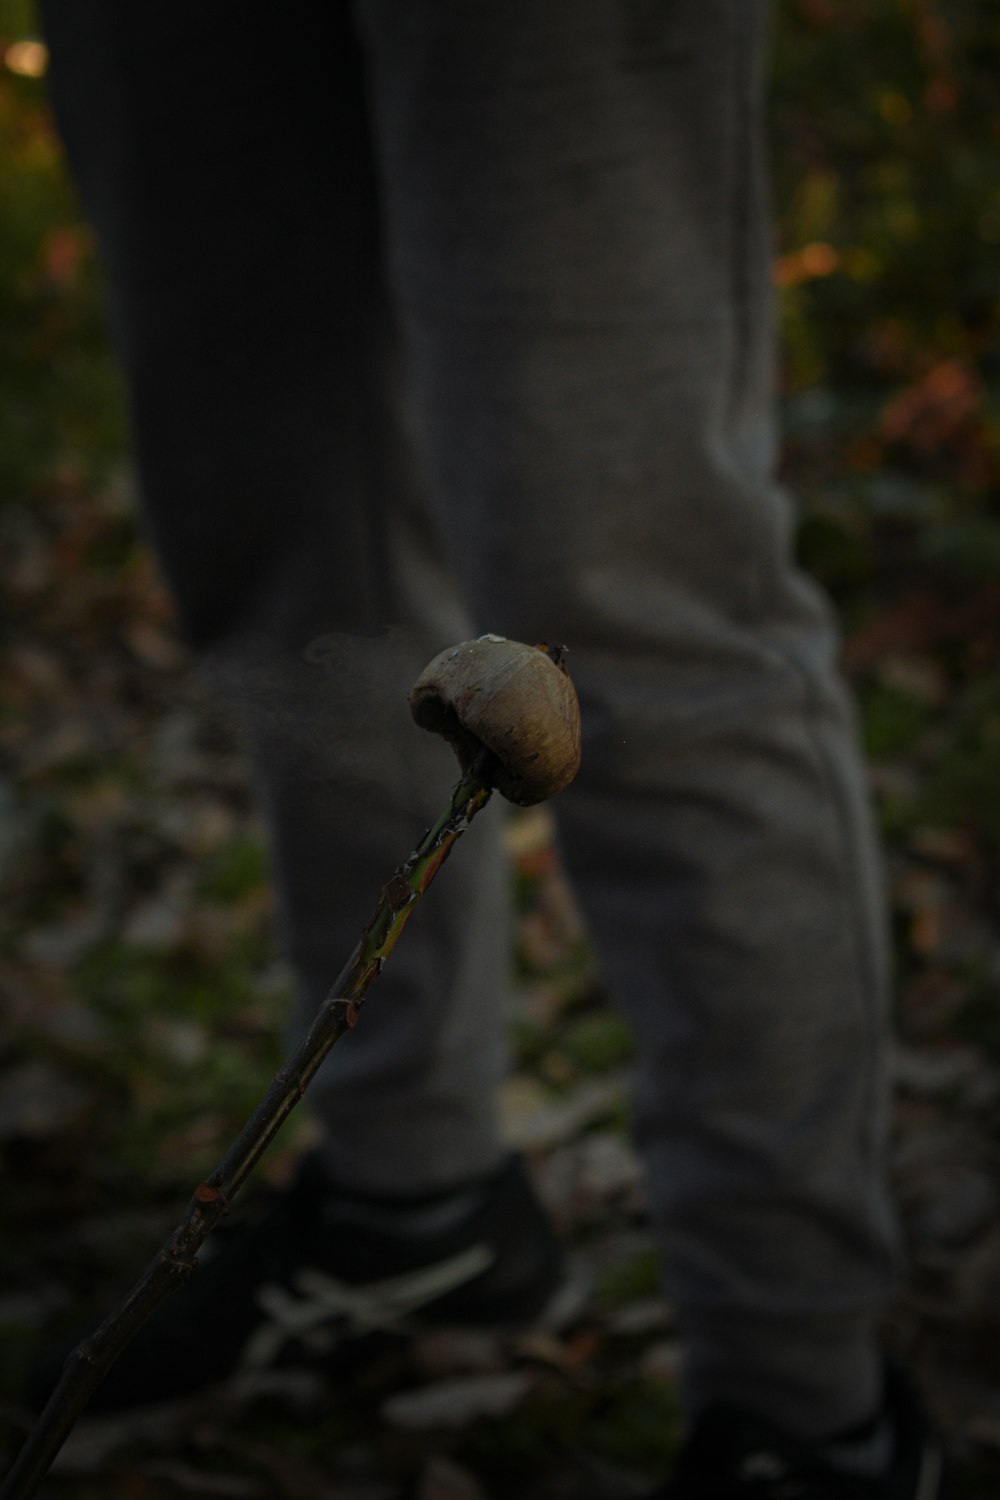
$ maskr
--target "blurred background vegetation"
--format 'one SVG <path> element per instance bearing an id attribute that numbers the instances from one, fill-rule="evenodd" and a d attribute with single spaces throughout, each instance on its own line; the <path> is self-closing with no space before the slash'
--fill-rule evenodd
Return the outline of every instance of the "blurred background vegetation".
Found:
<path id="1" fill-rule="evenodd" d="M 776 9 L 771 108 L 786 479 L 801 502 L 800 554 L 833 594 L 844 623 L 844 663 L 858 693 L 886 846 L 897 950 L 896 1176 L 910 1256 L 891 1336 L 921 1374 L 956 1452 L 963 1495 L 996 1496 L 1000 1445 L 1000 1191 L 1000 935 L 997 924 L 1000 834 L 1000 8 L 991 0 L 781 0 Z M 134 516 L 120 384 L 109 353 L 98 273 L 45 105 L 45 56 L 31 4 L 0 0 L 0 574 L 8 607 L 0 711 L 0 953 L 7 1024 L 0 1042 L 0 1147 L 8 1186 L 0 1251 L 0 1341 L 9 1445 L 24 1427 L 15 1401 L 21 1371 L 38 1341 L 107 1297 L 139 1265 L 197 1173 L 212 1165 L 280 1055 L 276 1024 L 289 988 L 275 948 L 263 846 L 237 751 L 194 680 Z M 662 1469 L 673 1440 L 670 1312 L 653 1308 L 657 1279 L 625 1136 L 628 1036 L 605 1002 L 542 822 L 516 823 L 510 839 L 522 919 L 516 958 L 525 1002 L 514 1026 L 518 1065 L 507 1108 L 566 1233 L 603 1266 L 589 1317 L 557 1347 L 497 1353 L 501 1369 L 531 1370 L 533 1400 L 443 1438 L 433 1423 L 402 1441 L 377 1390 L 364 1414 L 367 1449 L 341 1411 L 305 1428 L 254 1423 L 255 1459 L 238 1416 L 184 1437 L 127 1441 L 52 1483 L 52 1495 L 283 1494 L 432 1496 L 445 1464 L 457 1496 L 487 1493 L 501 1452 L 524 1495 L 585 1495 L 599 1471 L 607 1493 L 627 1494 L 629 1472 Z M 275 49 L 290 46 L 275 7 Z M 355 1480 L 337 1466 L 349 1449 Z"/>

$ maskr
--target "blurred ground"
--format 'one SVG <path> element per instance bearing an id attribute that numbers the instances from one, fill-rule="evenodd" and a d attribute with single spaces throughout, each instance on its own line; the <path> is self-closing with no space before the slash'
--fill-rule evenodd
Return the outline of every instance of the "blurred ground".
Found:
<path id="1" fill-rule="evenodd" d="M 953 1449 L 958 1497 L 991 1500 L 1000 1490 L 1000 944 L 997 873 L 1000 862 L 1000 351 L 999 14 L 974 0 L 797 0 L 778 6 L 773 106 L 788 479 L 803 500 L 802 557 L 832 591 L 845 621 L 845 663 L 859 695 L 886 844 L 897 953 L 894 1171 L 907 1239 L 907 1269 L 888 1335 L 919 1376 Z M 177 1218 L 198 1175 L 212 1167 L 278 1062 L 288 980 L 275 949 L 263 847 L 237 749 L 195 680 L 134 521 L 117 383 L 106 348 L 95 271 L 44 111 L 43 56 L 31 43 L 29 7 L 0 4 L 0 322 L 1 585 L 9 603 L 0 723 L 0 877 L 3 883 L 0 1141 L 5 1187 L 0 1247 L 0 1371 L 6 1392 L 0 1450 L 13 1451 L 24 1429 L 15 1393 L 33 1346 L 55 1328 L 103 1313 Z M 591 1270 L 594 1295 L 560 1338 L 429 1338 L 349 1392 L 287 1391 L 292 1408 L 212 1400 L 174 1429 L 122 1425 L 69 1451 L 45 1494 L 123 1500 L 273 1496 L 296 1500 L 469 1500 L 512 1493 L 563 1500 L 638 1495 L 670 1462 L 677 1350 L 643 1213 L 641 1184 L 627 1138 L 629 1037 L 609 1006 L 556 864 L 544 813 L 511 823 L 512 874 L 519 900 L 517 1069 L 506 1094 L 507 1119 L 575 1256 Z M 278 1179 L 304 1136 L 293 1124 L 265 1168 Z"/>

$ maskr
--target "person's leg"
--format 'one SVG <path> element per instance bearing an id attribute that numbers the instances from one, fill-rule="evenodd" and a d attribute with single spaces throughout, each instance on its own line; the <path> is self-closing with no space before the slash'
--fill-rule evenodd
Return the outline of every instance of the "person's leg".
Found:
<path id="1" fill-rule="evenodd" d="M 883 1179 L 884 950 L 877 860 L 850 710 L 836 676 L 829 612 L 793 564 L 791 506 L 775 483 L 766 208 L 759 146 L 763 8 L 746 0 L 560 0 L 471 7 L 462 0 L 357 0 L 369 57 L 387 209 L 388 251 L 430 447 L 434 494 L 484 629 L 567 644 L 584 712 L 584 769 L 557 804 L 567 855 L 604 962 L 639 1035 L 638 1130 L 676 1302 L 689 1343 L 688 1391 L 695 1411 L 714 1398 L 735 1399 L 810 1437 L 862 1419 L 877 1405 L 881 1374 L 875 1332 L 891 1273 L 893 1230 Z"/>
<path id="2" fill-rule="evenodd" d="M 469 630 L 437 555 L 410 443 L 379 270 L 380 237 L 363 93 L 363 68 L 346 4 L 209 6 L 176 0 L 48 0 L 43 7 L 56 112 L 102 252 L 129 395 L 145 517 L 189 638 L 247 736 L 272 834 L 290 953 L 302 980 L 304 1024 L 350 954 L 382 886 L 444 804 L 458 772 L 446 748 L 411 724 L 405 694 L 428 657 Z M 311 1088 L 329 1166 L 343 1184 L 376 1193 L 410 1193 L 449 1187 L 492 1169 L 500 1154 L 493 1101 L 508 975 L 507 884 L 491 809 L 413 921 L 377 985 L 361 1023 L 333 1054 Z"/>

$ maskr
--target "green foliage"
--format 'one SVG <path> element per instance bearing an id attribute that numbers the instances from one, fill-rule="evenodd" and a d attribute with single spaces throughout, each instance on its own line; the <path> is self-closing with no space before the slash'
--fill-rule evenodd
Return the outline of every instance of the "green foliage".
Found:
<path id="1" fill-rule="evenodd" d="M 926 528 L 919 538 L 917 546 L 917 557 L 936 571 L 971 582 L 1000 580 L 1000 515 L 980 514 Z"/>
<path id="2" fill-rule="evenodd" d="M 38 22 L 37 6 L 34 0 L 0 0 L 0 38 L 19 38 L 37 34 Z"/>
<path id="3" fill-rule="evenodd" d="M 844 596 L 862 587 L 870 576 L 872 561 L 868 539 L 863 529 L 848 518 L 815 509 L 803 518 L 799 531 L 799 555 L 804 568 L 823 582 L 827 589 Z"/>
<path id="4" fill-rule="evenodd" d="M 0 245 L 0 398 L 0 494 L 5 500 L 30 496 L 45 485 L 99 481 L 121 457 L 124 439 L 120 382 L 107 342 L 105 311 L 89 235 L 81 225 L 77 202 L 69 185 L 58 140 L 46 113 L 43 86 L 39 80 L 16 77 L 0 69 L 0 221 L 5 226 Z"/>
<path id="5" fill-rule="evenodd" d="M 461 1458 L 484 1474 L 502 1494 L 523 1483 L 529 1474 L 533 1493 L 539 1475 L 558 1462 L 560 1453 L 568 1455 L 583 1452 L 598 1454 L 654 1476 L 665 1472 L 676 1446 L 680 1419 L 673 1391 L 662 1382 L 631 1378 L 607 1386 L 596 1399 L 591 1392 L 550 1382 L 503 1422 L 480 1422 L 464 1439 L 459 1450 Z"/>
<path id="6" fill-rule="evenodd" d="M 772 73 L 772 136 L 776 183 L 779 309 L 785 393 L 786 473 L 804 504 L 802 560 L 831 589 L 850 627 L 879 611 L 894 593 L 921 580 L 996 580 L 1000 575 L 996 528 L 1000 507 L 1000 311 L 996 275 L 1000 227 L 1000 117 L 994 80 L 1000 59 L 1000 11 L 972 0 L 949 6 L 900 0 L 874 7 L 843 0 L 782 0 L 778 7 Z"/>
<path id="7" fill-rule="evenodd" d="M 551 1380 L 503 1421 L 481 1420 L 464 1436 L 459 1451 L 462 1459 L 491 1477 L 503 1493 L 522 1481 L 526 1471 L 536 1472 L 539 1467 L 548 1466 L 559 1452 L 568 1453 L 579 1440 L 581 1425 L 587 1420 L 590 1401 L 585 1394 L 573 1390 L 560 1381 Z"/>
<path id="8" fill-rule="evenodd" d="M 598 1301 L 603 1305 L 614 1307 L 645 1298 L 654 1297 L 661 1294 L 663 1273 L 662 1263 L 658 1251 L 651 1248 L 641 1250 L 629 1259 L 608 1265 L 602 1272 L 596 1291 Z"/>
<path id="9" fill-rule="evenodd" d="M 586 1429 L 588 1446 L 612 1459 L 637 1467 L 651 1474 L 662 1474 L 668 1471 L 677 1446 L 681 1422 L 676 1396 L 671 1388 L 660 1382 L 642 1379 L 634 1379 L 617 1388 L 609 1398 L 603 1409 L 590 1415 Z"/>
<path id="10" fill-rule="evenodd" d="M 568 1021 L 561 1029 L 559 1039 L 561 1050 L 580 1071 L 586 1074 L 597 1074 L 618 1068 L 631 1059 L 634 1049 L 634 1039 L 630 1030 L 618 1014 L 609 1010 L 588 1013 Z"/>
<path id="11" fill-rule="evenodd" d="M 955 1021 L 955 1033 L 963 1040 L 983 1050 L 995 1064 L 1000 1064 L 1000 988 L 995 975 L 985 972 L 964 975 L 969 994 Z"/>
<path id="12" fill-rule="evenodd" d="M 920 817 L 933 824 L 962 827 L 973 832 L 991 855 L 1000 853 L 1000 682 L 989 680 L 971 689 L 955 712 L 947 742 L 942 746 L 927 774 L 919 805 Z"/>
<path id="13" fill-rule="evenodd" d="M 800 361 L 838 385 L 844 378 L 878 380 L 882 374 L 876 333 L 892 325 L 896 360 L 939 352 L 986 352 L 997 318 L 995 277 L 991 268 L 1000 238 L 1000 184 L 994 167 L 1000 136 L 995 80 L 1000 64 L 1000 12 L 971 0 L 954 5 L 888 3 L 873 7 L 839 0 L 783 0 L 778 9 L 773 62 L 773 129 L 782 251 L 817 242 L 829 243 L 839 256 L 835 272 L 803 281 L 785 303 L 787 326 L 794 330 L 792 368 Z"/>
<path id="14" fill-rule="evenodd" d="M 158 1161 L 168 1176 L 188 1183 L 193 1170 L 208 1170 L 215 1162 L 220 1146 L 251 1112 L 281 1061 L 283 1048 L 277 1007 L 262 1007 L 257 982 L 261 955 L 233 943 L 223 963 L 206 959 L 186 948 L 159 954 L 114 938 L 97 946 L 76 965 L 73 978 L 78 994 L 101 1024 L 102 1043 L 76 1058 L 76 1072 L 92 1084 L 98 1096 L 114 1103 L 113 1117 L 106 1120 L 119 1170 L 142 1172 Z M 200 1119 L 211 1126 L 196 1131 L 194 1142 L 190 1132 Z"/>
<path id="15" fill-rule="evenodd" d="M 865 746 L 868 754 L 875 759 L 896 755 L 910 748 L 931 719 L 932 710 L 924 699 L 879 682 L 863 684 L 861 697 Z"/>
<path id="16" fill-rule="evenodd" d="M 254 836 L 239 836 L 214 852 L 202 876 L 201 889 L 205 896 L 226 902 L 231 902 L 266 886 L 268 878 L 268 862 L 267 851 L 262 838 Z"/>

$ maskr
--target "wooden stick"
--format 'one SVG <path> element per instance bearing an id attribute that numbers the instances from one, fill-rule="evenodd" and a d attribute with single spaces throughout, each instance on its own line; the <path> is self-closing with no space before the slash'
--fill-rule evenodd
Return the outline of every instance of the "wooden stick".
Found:
<path id="1" fill-rule="evenodd" d="M 69 1355 L 56 1388 L 0 1488 L 0 1500 L 31 1500 L 89 1399 L 117 1357 L 160 1304 L 186 1282 L 195 1267 L 198 1249 L 222 1217 L 335 1043 L 354 1026 L 368 990 L 397 941 L 414 908 L 461 835 L 490 798 L 497 761 L 485 750 L 455 788 L 449 807 L 387 883 L 356 948 L 319 1009 L 308 1034 L 278 1074 L 217 1169 L 197 1187 L 182 1221 L 115 1311 Z"/>

